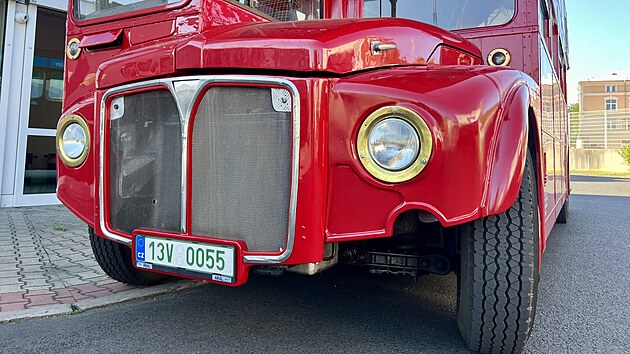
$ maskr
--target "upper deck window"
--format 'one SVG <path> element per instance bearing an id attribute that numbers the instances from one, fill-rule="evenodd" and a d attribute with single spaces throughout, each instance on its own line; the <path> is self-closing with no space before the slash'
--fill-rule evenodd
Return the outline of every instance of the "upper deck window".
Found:
<path id="1" fill-rule="evenodd" d="M 364 0 L 364 17 L 395 17 L 411 19 L 435 25 L 445 29 L 451 30 L 502 25 L 507 23 L 514 17 L 515 9 L 515 0 L 486 0 L 482 1 L 476 0 Z"/>
<path id="2" fill-rule="evenodd" d="M 235 0 L 238 2 L 254 9 L 280 21 L 293 21 L 319 19 L 321 18 L 320 13 L 320 0 Z"/>
<path id="3" fill-rule="evenodd" d="M 182 0 L 75 0 L 75 17 L 80 20 L 90 19 L 116 15 L 149 8 L 162 6 L 179 2 Z"/>

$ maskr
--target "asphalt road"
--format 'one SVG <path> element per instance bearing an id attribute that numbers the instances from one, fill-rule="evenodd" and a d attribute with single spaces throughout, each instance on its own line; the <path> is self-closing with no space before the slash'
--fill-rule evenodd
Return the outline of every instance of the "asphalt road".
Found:
<path id="1" fill-rule="evenodd" d="M 427 276 L 415 282 L 404 278 L 363 275 L 340 267 L 317 276 L 310 277 L 288 274 L 278 278 L 254 276 L 247 285 L 234 289 L 210 285 L 158 298 L 123 304 L 70 316 L 26 321 L 0 325 L 0 352 L 108 353 L 114 352 L 161 353 L 168 352 L 263 353 L 467 353 L 455 323 L 455 276 Z M 549 239 L 543 261 L 536 323 L 527 349 L 528 353 L 630 353 L 630 180 L 598 177 L 575 177 L 572 185 L 574 193 L 571 198 L 571 219 L 568 225 L 556 225 Z"/>

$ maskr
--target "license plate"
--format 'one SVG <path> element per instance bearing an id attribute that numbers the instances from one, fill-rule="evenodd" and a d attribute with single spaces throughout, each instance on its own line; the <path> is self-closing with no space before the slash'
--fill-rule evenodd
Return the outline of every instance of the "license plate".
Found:
<path id="1" fill-rule="evenodd" d="M 226 283 L 234 283 L 235 267 L 235 247 L 163 238 L 144 235 L 135 235 L 135 262 L 137 267 L 150 270 L 155 270 L 178 274 L 205 278 Z"/>

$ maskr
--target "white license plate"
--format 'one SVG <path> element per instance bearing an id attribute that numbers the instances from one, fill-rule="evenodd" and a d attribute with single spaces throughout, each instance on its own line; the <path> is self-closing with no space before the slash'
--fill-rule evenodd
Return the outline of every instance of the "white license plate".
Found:
<path id="1" fill-rule="evenodd" d="M 179 274 L 196 276 L 229 283 L 234 283 L 235 267 L 234 247 L 221 245 L 200 243 L 141 235 L 135 235 L 135 259 L 137 267 L 152 270 L 164 271 Z"/>

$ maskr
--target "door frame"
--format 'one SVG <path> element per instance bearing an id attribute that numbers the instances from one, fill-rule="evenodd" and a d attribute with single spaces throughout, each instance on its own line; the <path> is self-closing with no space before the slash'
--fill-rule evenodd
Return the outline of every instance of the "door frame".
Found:
<path id="1" fill-rule="evenodd" d="M 29 120 L 31 96 L 31 83 L 32 79 L 35 47 L 35 36 L 36 32 L 38 7 L 59 11 L 66 12 L 67 2 L 59 0 L 39 0 L 37 1 L 31 1 L 27 8 L 29 18 L 27 24 L 24 49 L 23 54 L 23 62 L 32 64 L 23 66 L 21 78 L 22 82 L 21 96 L 19 101 L 20 108 L 18 133 L 17 154 L 14 185 L 14 206 L 26 206 L 60 204 L 60 202 L 55 193 L 28 194 L 24 194 L 24 181 L 26 166 L 26 153 L 28 137 L 31 136 L 56 137 L 56 129 L 29 128 Z"/>

